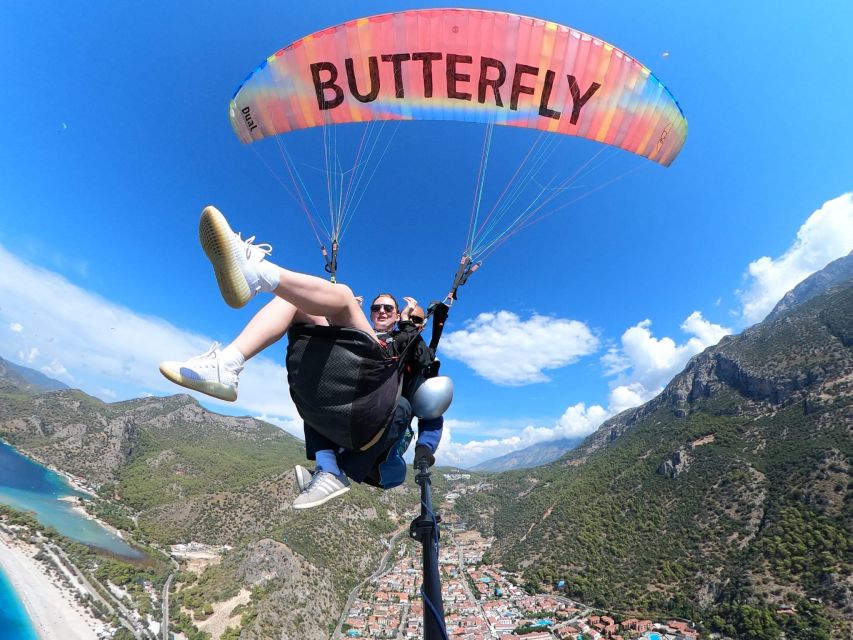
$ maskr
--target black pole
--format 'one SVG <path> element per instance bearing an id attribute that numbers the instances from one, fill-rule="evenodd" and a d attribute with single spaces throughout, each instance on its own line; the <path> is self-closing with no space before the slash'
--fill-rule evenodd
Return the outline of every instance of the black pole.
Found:
<path id="1" fill-rule="evenodd" d="M 432 336 L 429 347 L 434 354 L 442 334 L 445 324 L 449 314 L 449 306 L 441 302 L 434 302 L 429 305 L 431 314 L 433 319 L 432 332 Z"/>
<path id="2" fill-rule="evenodd" d="M 424 640 L 448 640 L 445 624 L 439 566 L 439 528 L 440 516 L 435 515 L 432 508 L 431 488 L 429 466 L 426 461 L 421 461 L 415 480 L 421 487 L 421 514 L 412 521 L 410 528 L 410 536 L 422 543 L 423 549 L 423 579 L 422 594 L 424 606 Z"/>

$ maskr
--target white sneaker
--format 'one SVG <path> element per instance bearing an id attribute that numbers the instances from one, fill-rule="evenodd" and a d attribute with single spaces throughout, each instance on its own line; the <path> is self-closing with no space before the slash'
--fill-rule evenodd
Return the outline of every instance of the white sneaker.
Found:
<path id="1" fill-rule="evenodd" d="M 300 492 L 302 492 L 310 482 L 315 472 L 297 464 L 294 468 L 294 473 L 297 486 Z"/>
<path id="2" fill-rule="evenodd" d="M 231 370 L 227 369 L 221 361 L 219 344 L 215 342 L 206 353 L 192 358 L 184 362 L 168 361 L 162 362 L 159 367 L 160 371 L 167 379 L 181 386 L 201 392 L 216 398 L 228 401 L 235 401 L 237 397 L 238 376 L 243 367 Z"/>
<path id="3" fill-rule="evenodd" d="M 234 308 L 241 308 L 267 284 L 259 272 L 258 266 L 273 249 L 269 244 L 253 245 L 254 237 L 244 240 L 230 228 L 223 214 L 213 206 L 207 206 L 202 213 L 199 226 L 199 236 L 201 244 L 214 269 L 215 275 L 222 295 L 228 305 Z"/>
<path id="4" fill-rule="evenodd" d="M 337 476 L 329 472 L 320 470 L 315 472 L 309 483 L 294 501 L 293 508 L 297 510 L 305 509 L 321 505 L 333 498 L 338 496 L 350 490 L 350 482 L 344 474 Z"/>

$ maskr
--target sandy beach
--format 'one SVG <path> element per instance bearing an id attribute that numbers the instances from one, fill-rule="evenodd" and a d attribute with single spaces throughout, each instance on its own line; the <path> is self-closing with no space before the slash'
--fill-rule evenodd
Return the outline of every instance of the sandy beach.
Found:
<path id="1" fill-rule="evenodd" d="M 76 600 L 73 594 L 63 582 L 58 583 L 34 557 L 37 552 L 37 547 L 13 538 L 3 531 L 0 531 L 0 566 L 14 587 L 41 639 L 46 640 L 94 640 L 98 638 L 98 631 L 105 628 L 104 623 L 91 616 Z"/>

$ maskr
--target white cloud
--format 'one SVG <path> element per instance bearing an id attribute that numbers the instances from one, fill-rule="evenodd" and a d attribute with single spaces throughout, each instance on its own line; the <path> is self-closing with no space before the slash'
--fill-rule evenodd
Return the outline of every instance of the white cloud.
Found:
<path id="1" fill-rule="evenodd" d="M 765 318 L 779 300 L 805 278 L 824 267 L 830 262 L 849 253 L 853 248 L 853 193 L 847 193 L 826 203 L 818 210 L 811 214 L 798 231 L 794 243 L 783 255 L 775 259 L 766 256 L 753 261 L 748 268 L 748 283 L 746 289 L 738 292 L 742 305 L 741 316 L 746 323 L 750 324 L 758 322 Z"/>
<path id="2" fill-rule="evenodd" d="M 659 393 L 667 382 L 683 369 L 690 357 L 717 343 L 722 337 L 731 333 L 731 329 L 707 321 L 699 311 L 693 311 L 679 327 L 691 338 L 679 345 L 670 337 L 655 338 L 651 331 L 651 320 L 647 319 L 626 330 L 621 337 L 621 345 L 612 347 L 602 358 L 606 376 L 616 376 L 611 385 L 609 407 L 612 415 L 645 402 Z"/>
<path id="3" fill-rule="evenodd" d="M 17 322 L 10 322 L 9 327 L 12 332 L 19 333 L 23 332 L 24 328 L 23 325 Z"/>
<path id="4" fill-rule="evenodd" d="M 645 320 L 623 332 L 620 347 L 614 347 L 602 357 L 606 375 L 616 377 L 612 384 L 607 408 L 597 405 L 587 406 L 582 402 L 568 407 L 559 419 L 551 426 L 546 427 L 527 425 L 509 429 L 503 437 L 496 437 L 460 443 L 453 440 L 454 421 L 447 419 L 442 442 L 437 454 L 438 463 L 463 467 L 471 467 L 483 461 L 517 451 L 538 443 L 560 439 L 584 437 L 595 431 L 604 421 L 626 409 L 640 405 L 659 393 L 665 383 L 683 368 L 691 356 L 716 343 L 732 330 L 707 321 L 698 310 L 689 315 L 680 327 L 690 337 L 680 345 L 670 337 L 656 338 L 651 334 L 651 320 Z M 476 422 L 464 424 L 481 431 L 488 427 L 490 433 L 498 435 L 497 429 Z"/>
<path id="5" fill-rule="evenodd" d="M 455 431 L 470 431 L 481 430 L 484 425 L 478 421 L 466 421 L 450 418 L 445 418 L 444 425 L 445 429 L 451 429 Z"/>
<path id="6" fill-rule="evenodd" d="M 567 408 L 563 415 L 550 427 L 543 427 L 528 425 L 504 437 L 495 437 L 482 440 L 473 440 L 463 443 L 454 441 L 453 436 L 460 421 L 446 420 L 441 442 L 436 454 L 438 464 L 465 468 L 474 466 L 480 462 L 520 450 L 539 443 L 562 439 L 583 437 L 596 430 L 610 414 L 603 407 L 596 405 L 587 408 L 583 402 Z"/>
<path id="7" fill-rule="evenodd" d="M 724 337 L 732 333 L 732 329 L 705 320 L 700 311 L 695 311 L 681 324 L 681 329 L 685 332 L 694 336 L 688 341 L 688 345 L 698 353 L 708 347 L 716 344 Z"/>
<path id="8" fill-rule="evenodd" d="M 30 347 L 32 348 L 20 349 L 18 352 L 18 356 L 19 360 L 25 363 L 30 364 L 34 363 L 37 358 L 39 357 L 40 353 L 38 348 Z"/>
<path id="9" fill-rule="evenodd" d="M 583 437 L 593 432 L 609 417 L 610 413 L 599 405 L 593 405 L 586 409 L 585 403 L 578 403 L 567 408 L 563 415 L 558 420 L 554 430 L 557 438 L 572 438 Z"/>
<path id="10" fill-rule="evenodd" d="M 436 460 L 438 465 L 455 466 L 465 468 L 473 466 L 482 461 L 490 459 L 521 448 L 520 443 L 522 439 L 518 436 L 500 439 L 473 440 L 463 444 L 452 441 L 452 432 L 445 427 L 441 443 L 436 455 Z"/>
<path id="11" fill-rule="evenodd" d="M 55 359 L 47 364 L 40 367 L 42 371 L 49 376 L 57 378 L 62 377 L 69 378 L 71 377 L 63 364 Z"/>
<path id="12" fill-rule="evenodd" d="M 627 409 L 641 405 L 656 394 L 657 390 L 648 391 L 639 381 L 634 383 L 619 385 L 613 388 L 609 395 L 609 406 L 614 416 L 615 415 Z"/>
<path id="13" fill-rule="evenodd" d="M 598 349 L 599 341 L 585 324 L 578 321 L 549 317 L 535 314 L 527 320 L 521 320 L 518 315 L 509 311 L 500 311 L 493 313 L 483 313 L 467 323 L 466 328 L 445 335 L 442 342 L 442 353 L 448 357 L 462 361 L 479 375 L 498 385 L 517 386 L 548 381 L 545 370 L 561 368 L 575 362 L 581 357 L 593 353 Z"/>
<path id="14" fill-rule="evenodd" d="M 300 419 L 284 418 L 262 414 L 255 416 L 258 420 L 264 421 L 274 425 L 291 434 L 301 439 L 304 439 L 304 433 L 303 424 Z"/>
<path id="15" fill-rule="evenodd" d="M 210 338 L 178 328 L 160 318 L 140 315 L 129 309 L 110 302 L 73 284 L 54 272 L 25 263 L 0 246 L 0 298 L 3 302 L 0 320 L 26 325 L 27 332 L 0 332 L 0 355 L 16 353 L 20 361 L 92 394 L 107 399 L 138 397 L 153 392 L 159 394 L 192 393 L 167 381 L 158 371 L 159 360 L 170 359 L 182 360 L 204 352 L 212 342 Z M 192 394 L 207 404 L 240 410 L 285 422 L 296 420 L 298 416 L 287 391 L 285 368 L 268 358 L 259 355 L 249 363 L 241 376 L 238 404 L 224 403 L 200 394 Z"/>

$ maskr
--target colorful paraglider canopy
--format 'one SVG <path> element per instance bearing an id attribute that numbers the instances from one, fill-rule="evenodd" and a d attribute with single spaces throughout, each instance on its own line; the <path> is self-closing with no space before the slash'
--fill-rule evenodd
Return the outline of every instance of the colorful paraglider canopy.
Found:
<path id="1" fill-rule="evenodd" d="M 668 166 L 683 147 L 688 125 L 675 99 L 647 67 L 607 42 L 566 26 L 509 13 L 462 9 L 434 9 L 405 11 L 358 19 L 304 37 L 267 58 L 244 82 L 230 102 L 230 119 L 237 136 L 245 143 L 294 130 L 328 124 L 382 120 L 454 120 L 523 127 L 583 137 L 618 147 Z"/>

